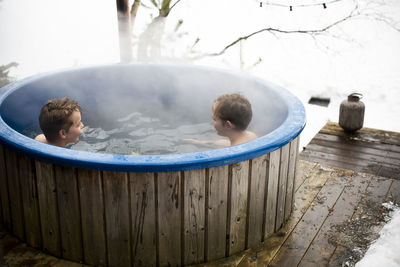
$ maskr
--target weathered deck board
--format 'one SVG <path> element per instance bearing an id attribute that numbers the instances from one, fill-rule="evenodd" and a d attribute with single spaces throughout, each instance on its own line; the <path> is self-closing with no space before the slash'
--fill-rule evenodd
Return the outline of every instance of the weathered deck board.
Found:
<path id="1" fill-rule="evenodd" d="M 310 142 L 300 155 L 300 159 L 319 163 L 360 172 L 370 173 L 379 176 L 397 179 L 400 179 L 400 133 L 364 128 L 354 133 L 348 133 L 342 130 L 337 123 L 328 122 Z"/>
<path id="2" fill-rule="evenodd" d="M 334 176 L 330 171 L 328 180 L 316 197 L 308 210 L 304 214 L 281 248 L 275 256 L 271 263 L 274 266 L 278 264 L 282 266 L 297 266 L 300 262 L 304 254 L 308 248 L 308 244 L 310 244 L 330 213 L 330 208 L 334 206 L 339 197 L 343 191 L 346 183 L 343 179 L 343 177 Z"/>
<path id="3" fill-rule="evenodd" d="M 282 246 L 282 245 L 289 235 L 293 230 L 307 209 L 308 209 L 316 195 L 322 188 L 326 182 L 330 174 L 319 167 L 317 164 L 313 164 L 314 168 L 308 168 L 307 172 L 302 174 L 306 177 L 297 190 L 295 196 L 295 202 L 292 215 L 290 216 L 288 221 L 284 224 L 281 230 L 277 233 L 265 240 L 264 244 L 256 248 L 250 250 L 238 266 L 244 267 L 253 262 L 257 262 L 257 266 L 267 266 Z M 308 162 L 300 162 L 300 168 L 303 168 L 303 163 L 308 167 Z M 217 265 L 209 265 L 212 266 L 219 266 Z"/>
<path id="4" fill-rule="evenodd" d="M 393 181 L 389 179 L 387 179 L 380 177 L 372 177 L 372 178 L 359 204 L 358 204 L 354 213 L 352 216 L 352 220 L 358 221 L 368 213 L 368 208 L 371 208 L 371 206 L 378 205 L 379 206 L 387 200 L 387 196 L 391 185 Z M 347 255 L 349 249 L 347 243 L 343 242 L 338 244 L 328 264 L 330 266 L 340 266 L 349 259 Z M 362 234 L 367 234 L 366 232 Z"/>
<path id="5" fill-rule="evenodd" d="M 303 257 L 299 266 L 308 267 L 308 266 L 312 267 L 325 266 L 328 264 L 329 260 L 334 252 L 336 247 L 331 243 L 329 241 L 327 237 L 333 226 L 349 219 L 353 214 L 357 204 L 361 199 L 361 195 L 357 193 L 364 191 L 368 185 L 372 175 L 356 175 L 352 177 L 353 182 L 346 185 L 342 193 L 334 206 L 329 211 L 329 215 L 315 237 L 311 245 Z"/>
<path id="6" fill-rule="evenodd" d="M 400 146 L 400 133 L 391 131 L 383 131 L 375 129 L 367 128 L 366 127 L 361 129 L 358 133 L 357 131 L 356 136 L 365 140 L 371 140 L 369 141 L 385 144 Z M 324 128 L 319 132 L 340 136 L 348 136 L 337 124 L 332 122 L 328 122 Z"/>

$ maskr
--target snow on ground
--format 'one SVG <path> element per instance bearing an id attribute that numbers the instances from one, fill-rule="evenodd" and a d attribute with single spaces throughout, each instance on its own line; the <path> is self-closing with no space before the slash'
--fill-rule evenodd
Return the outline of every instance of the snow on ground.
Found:
<path id="1" fill-rule="evenodd" d="M 396 207 L 389 203 L 383 203 L 388 205 L 390 208 L 394 209 L 391 216 L 392 216 L 391 220 L 384 226 L 380 232 L 380 238 L 373 242 L 365 254 L 363 259 L 358 262 L 354 267 L 374 267 L 379 266 L 392 267 L 396 267 L 400 266 L 400 208 Z"/>
<path id="2" fill-rule="evenodd" d="M 192 63 L 245 72 L 263 78 L 286 88 L 299 97 L 305 106 L 307 115 L 307 125 L 301 137 L 301 147 L 306 145 L 327 120 L 338 121 L 339 104 L 352 92 L 358 92 L 364 95 L 362 100 L 366 106 L 364 127 L 375 128 L 400 132 L 400 88 L 400 33 L 379 20 L 360 18 L 344 22 L 332 29 L 328 35 L 318 35 L 315 39 L 303 34 L 273 34 L 265 32 L 254 36 L 229 49 L 220 57 L 207 57 Z M 66 67 L 107 63 L 119 61 L 117 18 L 114 0 L 35 0 L 0 0 L 0 66 L 16 60 L 20 65 L 9 73 L 19 79 L 38 73 Z M 194 51 L 213 53 L 221 51 L 224 47 L 239 37 L 267 27 L 273 27 L 288 30 L 322 28 L 349 13 L 354 5 L 354 0 L 344 0 L 333 2 L 324 9 L 319 5 L 303 8 L 299 7 L 290 12 L 288 8 L 264 5 L 261 9 L 257 0 L 181 0 L 170 13 L 165 28 L 162 55 L 170 61 L 184 61 L 196 39 L 200 41 L 193 47 Z M 400 0 L 371 0 L 359 0 L 360 7 L 371 12 L 377 11 L 400 21 Z M 400 260 L 399 245 L 390 245 L 394 237 L 399 235 L 398 211 L 392 221 L 398 227 L 388 226 L 383 235 L 388 237 L 381 242 L 390 246 L 386 250 L 396 252 L 397 258 L 392 260 L 398 267 Z M 155 11 L 141 6 L 133 30 L 133 40 L 137 43 L 138 37 L 150 21 L 150 15 L 156 16 Z M 330 98 L 330 106 L 324 107 L 307 104 L 312 96 Z M 174 29 L 181 18 L 184 22 L 175 35 Z M 373 262 L 368 254 L 363 262 Z M 288 5 L 297 1 L 278 1 Z M 322 3 L 315 0 L 308 0 L 307 3 Z M 390 256 L 378 254 L 389 260 Z"/>

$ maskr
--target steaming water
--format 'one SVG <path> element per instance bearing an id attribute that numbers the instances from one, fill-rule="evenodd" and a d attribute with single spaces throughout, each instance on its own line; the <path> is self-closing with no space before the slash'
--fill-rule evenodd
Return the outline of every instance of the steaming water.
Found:
<path id="1" fill-rule="evenodd" d="M 114 123 L 112 130 L 105 127 L 89 127 L 81 134 L 79 142 L 67 146 L 72 149 L 93 152 L 132 155 L 158 155 L 197 152 L 218 148 L 210 144 L 194 144 L 184 139 L 190 139 L 214 141 L 220 139 L 211 123 L 203 123 L 179 125 L 178 123 L 165 122 L 158 118 L 145 116 L 137 111 L 119 119 Z M 32 128 L 26 130 L 22 133 L 32 138 L 41 132 L 37 125 Z"/>
<path id="2" fill-rule="evenodd" d="M 79 142 L 71 146 L 72 149 L 103 153 L 143 155 L 185 153 L 209 150 L 216 147 L 209 145 L 199 145 L 191 144 L 183 139 L 214 140 L 219 139 L 211 123 L 202 123 L 190 125 L 167 124 L 158 118 L 152 117 L 147 117 L 138 112 L 134 112 L 123 118 L 120 118 L 117 122 L 117 128 L 107 130 L 100 128 L 93 128 L 89 127 L 81 136 Z"/>

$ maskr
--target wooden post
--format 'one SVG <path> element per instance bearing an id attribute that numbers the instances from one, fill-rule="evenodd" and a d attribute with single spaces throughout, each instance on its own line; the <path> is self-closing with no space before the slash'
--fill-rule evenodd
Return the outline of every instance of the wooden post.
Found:
<path id="1" fill-rule="evenodd" d="M 117 6 L 118 21 L 119 35 L 120 57 L 120 62 L 130 62 L 132 59 L 132 52 L 131 31 L 131 27 L 129 7 L 129 0 L 116 0 Z"/>

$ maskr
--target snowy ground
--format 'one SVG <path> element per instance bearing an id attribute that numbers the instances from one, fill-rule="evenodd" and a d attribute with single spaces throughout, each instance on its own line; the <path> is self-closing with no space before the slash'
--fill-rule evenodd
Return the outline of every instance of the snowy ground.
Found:
<path id="1" fill-rule="evenodd" d="M 359 17 L 342 23 L 325 34 L 313 38 L 304 34 L 273 34 L 265 32 L 254 36 L 229 49 L 220 57 L 207 57 L 191 63 L 246 72 L 273 82 L 288 89 L 305 104 L 307 115 L 307 125 L 302 135 L 301 146 L 306 145 L 327 120 L 337 121 L 340 102 L 353 92 L 358 92 L 364 95 L 362 100 L 366 106 L 364 126 L 400 132 L 400 91 L 398 87 L 400 83 L 400 32 L 377 19 L 367 19 Z M 9 74 L 19 79 L 38 73 L 66 67 L 107 63 L 119 61 L 118 34 L 115 1 L 103 0 L 35 0 L 0 0 L 0 66 L 14 61 L 21 64 Z M 328 4 L 326 9 L 317 4 L 324 1 L 310 0 L 301 2 L 314 5 L 306 7 L 295 7 L 292 12 L 286 7 L 266 5 L 260 6 L 257 0 L 182 0 L 172 9 L 165 26 L 162 54 L 163 60 L 183 62 L 193 55 L 190 51 L 209 53 L 219 52 L 227 45 L 238 38 L 266 27 L 272 27 L 286 30 L 309 29 L 320 29 L 348 14 L 354 5 L 353 0 L 342 0 Z M 359 0 L 360 8 L 368 12 L 378 12 L 392 18 L 400 18 L 400 0 L 374 0 L 377 4 L 367 4 L 367 0 Z M 151 20 L 149 15 L 157 15 L 154 10 L 140 7 L 133 31 L 133 39 L 136 43 L 139 35 Z M 312 96 L 330 98 L 331 104 L 327 107 L 306 104 Z M 385 237 L 399 236 L 398 214 L 393 221 L 398 227 L 388 227 L 390 231 L 397 231 Z M 400 266 L 399 246 L 390 245 L 391 249 L 397 249 L 397 257 L 392 266 Z M 184 22 L 174 35 L 174 29 L 181 18 Z M 299 1 L 285 0 L 278 3 L 290 5 Z M 365 262 L 371 262 L 367 252 Z M 191 49 L 198 37 L 200 41 Z M 382 243 L 391 244 L 387 238 Z"/>
<path id="2" fill-rule="evenodd" d="M 399 254 L 400 242 L 400 207 L 395 207 L 390 203 L 384 203 L 386 207 L 394 209 L 391 214 L 392 218 L 383 228 L 380 232 L 380 238 L 373 242 L 365 254 L 363 259 L 358 262 L 354 267 L 374 267 L 378 266 L 393 267 L 400 266 L 400 258 Z"/>

